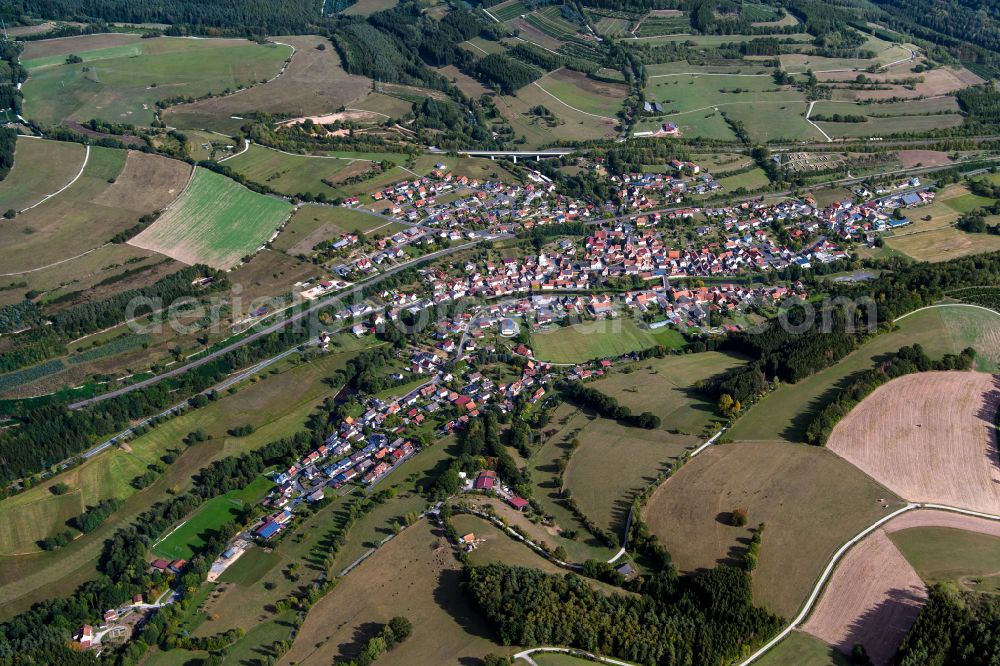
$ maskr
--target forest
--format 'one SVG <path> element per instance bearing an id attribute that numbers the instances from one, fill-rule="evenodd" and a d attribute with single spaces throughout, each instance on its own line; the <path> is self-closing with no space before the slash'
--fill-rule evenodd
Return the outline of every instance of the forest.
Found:
<path id="1" fill-rule="evenodd" d="M 750 573 L 742 569 L 720 566 L 692 577 L 679 578 L 672 566 L 648 577 L 639 595 L 604 595 L 575 574 L 554 575 L 527 568 L 495 563 L 483 567 L 466 567 L 467 590 L 488 620 L 495 627 L 504 645 L 564 645 L 649 665 L 678 666 L 692 664 L 711 666 L 731 663 L 776 633 L 782 625 L 782 619 L 752 604 Z"/>
<path id="2" fill-rule="evenodd" d="M 195 0 L 13 0 L 4 7 L 8 21 L 24 15 L 31 15 L 68 21 L 88 21 L 92 19 L 132 23 L 166 23 L 189 27 L 197 32 L 208 32 L 208 28 L 226 28 L 241 34 L 271 34 L 302 33 L 320 19 L 320 4 L 309 0 L 290 0 L 278 3 L 261 0 L 221 0 L 214 2 L 203 2 Z"/>
<path id="3" fill-rule="evenodd" d="M 995 664 L 1000 651 L 1000 596 L 959 591 L 949 584 L 939 583 L 932 588 L 927 602 L 899 649 L 897 663 L 901 666 L 915 666 L 980 665 Z"/>

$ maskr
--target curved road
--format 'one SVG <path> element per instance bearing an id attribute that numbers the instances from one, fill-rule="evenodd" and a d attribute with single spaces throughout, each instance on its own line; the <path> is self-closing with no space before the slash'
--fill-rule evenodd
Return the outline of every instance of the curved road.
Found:
<path id="1" fill-rule="evenodd" d="M 158 383 L 162 380 L 180 375 L 216 359 L 229 352 L 282 329 L 286 326 L 326 307 L 332 303 L 354 295 L 371 285 L 376 284 L 395 274 L 425 262 L 465 249 L 472 247 L 485 240 L 493 240 L 510 237 L 509 235 L 483 236 L 476 240 L 442 249 L 393 267 L 378 275 L 357 283 L 349 289 L 316 301 L 305 310 L 301 310 L 267 327 L 229 344 L 198 359 L 155 376 L 118 389 L 67 405 L 69 409 L 77 409 L 128 393 Z"/>

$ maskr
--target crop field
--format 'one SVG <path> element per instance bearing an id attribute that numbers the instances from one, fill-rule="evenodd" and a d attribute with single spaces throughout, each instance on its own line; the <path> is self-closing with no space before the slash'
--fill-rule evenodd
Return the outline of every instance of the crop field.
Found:
<path id="1" fill-rule="evenodd" d="M 882 529 L 875 531 L 850 550 L 839 563 L 802 630 L 826 642 L 845 654 L 849 654 L 855 644 L 863 644 L 874 664 L 890 664 L 903 638 L 909 630 L 927 599 L 927 591 L 921 579 Z"/>
<path id="2" fill-rule="evenodd" d="M 640 329 L 635 322 L 627 318 L 590 321 L 566 327 L 559 327 L 547 332 L 536 331 L 532 335 L 531 341 L 534 354 L 536 359 L 556 363 L 579 363 L 596 359 L 617 357 L 623 354 L 652 347 L 657 344 L 650 331 L 646 329 Z"/>
<path id="3" fill-rule="evenodd" d="M 605 118 L 613 118 L 622 105 L 623 100 L 627 95 L 627 88 L 623 85 L 596 81 L 579 72 L 561 69 L 550 73 L 535 83 L 546 92 L 555 97 L 565 105 L 585 113 Z M 557 113 L 562 109 L 556 108 L 553 112 Z"/>
<path id="4" fill-rule="evenodd" d="M 84 256 L 73 262 L 67 261 L 108 242 L 113 235 L 135 224 L 141 215 L 155 211 L 176 198 L 187 179 L 190 167 L 184 163 L 158 156 L 91 146 L 89 159 L 80 177 L 62 192 L 0 226 L 0 263 L 8 272 L 35 271 L 25 276 L 32 288 L 43 289 L 80 282 L 83 287 L 91 270 L 102 272 L 113 262 L 89 263 Z M 100 252 L 106 259 L 114 255 L 144 255 L 141 251 L 116 247 Z M 67 184 L 68 180 L 49 189 L 51 194 Z M 53 271 L 37 271 L 49 265 L 53 265 Z M 143 187 L 134 187 L 137 182 L 143 183 Z M 69 179 L 76 176 L 80 165 Z"/>
<path id="5" fill-rule="evenodd" d="M 200 168 L 195 170 L 191 182 L 178 199 L 157 221 L 129 242 L 135 246 L 159 252 L 188 264 L 203 263 L 226 270 L 239 262 L 242 257 L 253 253 L 268 240 L 292 212 L 292 206 L 284 201 L 258 194 L 219 174 Z"/>
<path id="6" fill-rule="evenodd" d="M 688 32 L 691 29 L 689 17 L 685 14 L 679 13 L 669 16 L 657 16 L 651 13 L 642 19 L 635 30 L 634 36 L 642 38 L 645 37 L 651 37 L 668 35 Z"/>
<path id="7" fill-rule="evenodd" d="M 933 204 L 914 209 L 910 214 L 913 223 L 896 231 L 885 239 L 886 246 L 921 261 L 940 261 L 1000 249 L 1000 239 L 994 235 L 966 233 L 952 226 L 961 214 L 982 206 L 990 205 L 993 200 L 972 194 L 965 186 L 951 185 L 940 190 Z"/>
<path id="8" fill-rule="evenodd" d="M 54 193 L 67 184 L 77 175 L 84 161 L 84 148 L 80 144 L 23 137 L 18 137 L 16 146 L 14 166 L 5 179 L 0 182 L 0 210 L 5 211 L 12 209 L 19 211 L 37 203 L 49 194 Z"/>
<path id="9" fill-rule="evenodd" d="M 833 92 L 833 100 L 864 100 L 887 101 L 902 99 L 911 99 L 921 105 L 932 100 L 916 98 L 934 98 L 951 93 L 971 85 L 982 83 L 982 79 L 964 68 L 944 66 L 915 75 L 911 72 L 912 62 L 903 62 L 876 74 L 864 74 L 874 81 L 888 81 L 914 77 L 918 79 L 912 86 L 890 84 L 884 89 L 874 90 L 870 89 L 856 90 L 844 87 L 837 87 Z M 856 76 L 856 72 L 843 69 L 839 71 L 817 72 L 817 78 L 823 82 L 849 84 Z"/>
<path id="10" fill-rule="evenodd" d="M 658 473 L 667 469 L 686 451 L 693 448 L 702 441 L 697 436 L 625 427 L 612 420 L 581 414 L 572 425 L 573 430 L 580 428 L 575 438 L 580 441 L 565 471 L 563 484 L 572 491 L 573 500 L 584 514 L 599 525 L 614 532 L 623 539 L 628 512 L 636 492 L 655 481 Z"/>
<path id="11" fill-rule="evenodd" d="M 460 589 L 461 567 L 452 554 L 452 548 L 438 529 L 423 520 L 396 537 L 344 578 L 335 589 L 315 604 L 309 612 L 292 648 L 285 656 L 284 662 L 310 666 L 330 663 L 331 656 L 350 657 L 364 639 L 395 615 L 407 616 L 413 623 L 413 633 L 408 639 L 378 659 L 380 666 L 456 663 L 472 658 L 481 658 L 489 652 L 504 654 L 509 649 L 498 645 L 466 594 Z"/>
<path id="12" fill-rule="evenodd" d="M 688 572 L 720 563 L 731 563 L 742 554 L 753 529 L 761 522 L 766 522 L 758 569 L 753 574 L 754 600 L 789 618 L 800 606 L 833 553 L 841 544 L 888 511 L 876 500 L 885 499 L 891 510 L 903 504 L 892 493 L 834 454 L 823 449 L 777 442 L 737 443 L 711 446 L 685 465 L 653 494 L 644 512 L 644 520 L 672 554 L 674 563 L 683 571 Z M 728 516 L 736 507 L 747 510 L 748 526 L 739 528 L 728 525 Z"/>
<path id="13" fill-rule="evenodd" d="M 601 35 L 611 37 L 619 37 L 627 35 L 632 22 L 626 19 L 606 16 L 596 16 L 593 25 L 596 32 Z"/>
<path id="14" fill-rule="evenodd" d="M 879 335 L 835 365 L 814 374 L 795 384 L 785 384 L 763 398 L 735 423 L 728 436 L 737 440 L 770 440 L 803 441 L 804 430 L 816 412 L 831 399 L 852 374 L 869 369 L 877 359 L 904 346 L 919 343 L 930 356 L 939 357 L 946 353 L 957 353 L 971 345 L 981 354 L 977 362 L 980 370 L 993 372 L 1000 357 L 997 340 L 1000 335 L 1000 318 L 981 310 L 958 306 L 950 306 L 921 311 L 901 319 L 898 330 Z"/>
<path id="15" fill-rule="evenodd" d="M 942 114 L 938 115 L 897 115 L 890 117 L 869 118 L 866 122 L 861 123 L 843 122 L 828 122 L 816 121 L 826 134 L 834 138 L 853 137 L 878 137 L 901 133 L 927 132 L 935 129 L 956 127 L 962 124 L 963 116 L 956 114 Z"/>
<path id="16" fill-rule="evenodd" d="M 613 372 L 591 384 L 592 387 L 618 400 L 620 404 L 629 407 L 635 415 L 648 410 L 661 418 L 661 428 L 665 430 L 676 430 L 686 434 L 702 435 L 712 424 L 716 406 L 692 389 L 695 383 L 742 364 L 739 358 L 716 352 L 679 355 L 659 359 L 653 358 L 632 364 L 629 372 Z"/>
<path id="17" fill-rule="evenodd" d="M 231 116 L 241 117 L 252 111 L 287 114 L 292 117 L 301 117 L 327 113 L 362 99 L 371 90 L 371 82 L 366 77 L 348 74 L 342 68 L 339 56 L 326 38 L 315 35 L 278 36 L 274 40 L 294 47 L 295 51 L 287 68 L 279 77 L 264 84 L 251 87 L 227 96 L 212 98 L 171 107 L 162 114 L 168 124 L 184 128 L 207 128 L 226 133 L 238 131 L 245 121 Z M 326 46 L 322 51 L 316 47 L 321 44 Z"/>
<path id="18" fill-rule="evenodd" d="M 546 7 L 526 15 L 527 23 L 554 39 L 565 41 L 577 39 L 578 27 L 562 17 L 557 7 Z"/>
<path id="19" fill-rule="evenodd" d="M 860 403 L 833 429 L 827 447 L 909 501 L 937 503 L 996 514 L 1000 512 L 1000 467 L 997 463 L 997 441 L 994 421 L 1000 404 L 1000 382 L 991 374 L 953 371 L 917 373 L 898 378 L 880 387 Z"/>
<path id="20" fill-rule="evenodd" d="M 34 57 L 32 48 L 26 49 L 24 63 L 31 75 L 23 87 L 25 93 L 24 116 L 44 124 L 54 124 L 67 120 L 84 121 L 94 118 L 147 126 L 153 119 L 155 101 L 177 95 L 198 96 L 261 82 L 275 76 L 291 52 L 290 46 L 260 45 L 244 40 L 189 39 L 164 37 L 143 40 L 134 34 L 121 44 L 102 48 L 91 48 L 95 41 L 85 37 L 60 39 L 60 53 Z M 72 53 L 83 59 L 83 64 L 65 64 L 66 53 Z"/>
<path id="21" fill-rule="evenodd" d="M 343 14 L 354 16 L 367 16 L 376 12 L 392 8 L 397 4 L 395 0 L 359 0 L 343 11 Z"/>
<path id="22" fill-rule="evenodd" d="M 312 248 L 321 241 L 333 238 L 345 233 L 360 233 L 364 234 L 377 233 L 388 235 L 402 229 L 404 225 L 392 222 L 375 215 L 347 208 L 328 206 L 304 205 L 295 210 L 292 218 L 273 243 L 274 249 L 293 255 L 308 255 L 312 253 Z"/>
<path id="23" fill-rule="evenodd" d="M 199 507 L 193 515 L 170 531 L 166 537 L 151 546 L 154 554 L 167 559 L 191 559 L 198 549 L 204 546 L 206 536 L 218 530 L 225 524 L 234 520 L 243 512 L 263 499 L 266 494 L 274 485 L 267 477 L 260 477 L 244 489 L 231 491 L 207 501 Z"/>
<path id="24" fill-rule="evenodd" d="M 820 640 L 797 630 L 790 634 L 756 662 L 760 666 L 851 666 L 849 658 Z"/>
<path id="25" fill-rule="evenodd" d="M 332 353 L 312 362 L 299 364 L 204 407 L 167 421 L 146 434 L 129 442 L 130 451 L 114 448 L 57 477 L 70 486 L 70 492 L 60 497 L 51 494 L 44 483 L 0 504 L 0 522 L 4 529 L 2 545 L 7 552 L 0 553 L 0 596 L 6 600 L 0 616 L 20 612 L 38 600 L 65 593 L 95 575 L 95 563 L 104 541 L 118 526 L 134 518 L 152 503 L 166 498 L 169 490 L 190 488 L 191 476 L 203 467 L 224 456 L 255 449 L 275 439 L 291 435 L 304 427 L 308 414 L 325 398 L 337 392 L 321 381 L 357 353 L 353 350 Z M 62 529 L 63 520 L 82 512 L 84 506 L 113 496 L 126 499 L 125 505 L 97 530 L 52 553 L 39 553 L 33 541 Z M 139 492 L 129 482 L 173 447 L 180 450 L 179 457 L 156 482 Z M 212 439 L 189 448 L 181 442 L 188 433 L 201 427 Z M 244 424 L 254 425 L 254 433 L 241 439 L 228 436 L 227 429 Z M 11 557 L 12 552 L 28 552 L 33 554 Z M 69 507 L 64 498 L 69 498 L 78 504 Z"/>
<path id="26" fill-rule="evenodd" d="M 517 17 L 523 14 L 527 14 L 531 11 L 524 3 L 519 0 L 515 0 L 511 2 L 502 3 L 489 8 L 490 13 L 503 22 Z"/>

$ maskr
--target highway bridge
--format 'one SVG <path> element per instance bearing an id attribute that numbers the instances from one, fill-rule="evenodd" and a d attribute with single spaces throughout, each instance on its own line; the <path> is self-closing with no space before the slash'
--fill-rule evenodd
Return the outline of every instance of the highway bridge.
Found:
<path id="1" fill-rule="evenodd" d="M 429 152 L 436 154 L 444 154 L 451 152 L 461 156 L 487 158 L 494 160 L 498 158 L 510 158 L 515 164 L 519 157 L 524 159 L 539 160 L 564 156 L 576 151 L 571 148 L 549 149 L 541 149 L 529 151 L 478 150 L 464 150 L 446 151 L 436 148 L 430 148 Z"/>

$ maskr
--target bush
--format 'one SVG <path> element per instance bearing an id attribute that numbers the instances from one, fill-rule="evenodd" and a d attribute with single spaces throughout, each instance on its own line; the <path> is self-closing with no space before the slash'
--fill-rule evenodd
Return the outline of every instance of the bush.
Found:
<path id="1" fill-rule="evenodd" d="M 741 527 L 746 525 L 748 518 L 746 509 L 742 508 L 735 508 L 730 515 L 730 524 L 733 526 Z"/>

